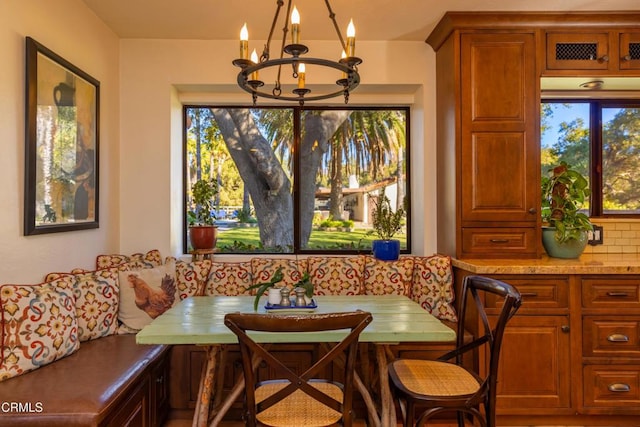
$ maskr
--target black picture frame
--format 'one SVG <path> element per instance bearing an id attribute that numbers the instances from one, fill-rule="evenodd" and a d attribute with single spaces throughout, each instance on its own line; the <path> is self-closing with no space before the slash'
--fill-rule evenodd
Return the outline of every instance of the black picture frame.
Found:
<path id="1" fill-rule="evenodd" d="M 25 165 L 24 210 L 24 235 L 31 235 L 99 228 L 99 130 L 100 82 L 30 37 L 26 37 Z"/>

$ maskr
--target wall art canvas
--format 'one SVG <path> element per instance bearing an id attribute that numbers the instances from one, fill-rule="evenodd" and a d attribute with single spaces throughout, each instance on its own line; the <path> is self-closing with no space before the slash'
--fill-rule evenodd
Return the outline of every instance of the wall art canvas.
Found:
<path id="1" fill-rule="evenodd" d="M 98 210 L 99 98 L 100 82 L 31 38 L 26 37 L 26 96 L 25 209 L 24 235 L 31 235 L 94 228 L 98 227 Z"/>

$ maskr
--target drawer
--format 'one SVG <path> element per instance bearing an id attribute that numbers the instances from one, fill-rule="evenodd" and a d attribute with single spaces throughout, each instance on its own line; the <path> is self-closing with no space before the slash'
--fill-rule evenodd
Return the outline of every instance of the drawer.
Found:
<path id="1" fill-rule="evenodd" d="M 640 309 L 640 278 L 633 276 L 634 277 L 619 279 L 612 279 L 607 277 L 597 278 L 588 278 L 582 280 L 582 305 L 586 308 L 607 308 L 613 310 L 624 308 L 635 308 Z"/>
<path id="2" fill-rule="evenodd" d="M 624 408 L 624 412 L 640 413 L 640 366 L 628 365 L 588 365 L 584 367 L 584 406 L 588 408 L 607 407 L 617 407 Z"/>
<path id="3" fill-rule="evenodd" d="M 585 316 L 583 319 L 583 357 L 606 356 L 631 357 L 640 357 L 640 316 Z"/>
<path id="4" fill-rule="evenodd" d="M 512 278 L 508 276 L 501 276 L 497 278 L 516 287 L 520 291 L 522 298 L 522 309 L 529 308 L 568 308 L 568 295 L 569 285 L 567 277 L 547 278 L 543 279 L 533 278 Z M 502 301 L 493 294 L 487 294 L 486 299 L 486 304 L 487 308 L 496 308 L 500 306 Z"/>
<path id="5" fill-rule="evenodd" d="M 534 229 L 530 228 L 510 228 L 506 229 L 494 228 L 462 228 L 462 242 L 463 252 L 467 254 L 482 254 L 490 258 L 497 253 L 508 253 L 512 255 L 521 254 L 535 254 L 536 250 L 536 234 Z"/>

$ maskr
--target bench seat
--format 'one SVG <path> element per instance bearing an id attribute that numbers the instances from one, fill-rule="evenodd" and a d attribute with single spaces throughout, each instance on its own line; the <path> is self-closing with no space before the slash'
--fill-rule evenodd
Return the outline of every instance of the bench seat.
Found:
<path id="1" fill-rule="evenodd" d="M 169 347 L 161 345 L 136 345 L 135 335 L 113 335 L 82 343 L 78 352 L 34 371 L 0 382 L 0 399 L 2 403 L 0 423 L 4 425 L 36 426 L 51 427 L 126 425 L 135 420 L 145 421 L 143 425 L 150 425 L 151 410 L 149 406 L 152 372 L 168 355 Z"/>

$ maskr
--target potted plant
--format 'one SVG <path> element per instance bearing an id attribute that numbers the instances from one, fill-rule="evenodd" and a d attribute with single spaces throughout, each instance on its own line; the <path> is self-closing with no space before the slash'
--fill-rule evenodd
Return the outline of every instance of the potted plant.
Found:
<path id="1" fill-rule="evenodd" d="M 588 231 L 592 231 L 593 227 L 587 215 L 580 211 L 584 203 L 588 199 L 590 192 L 587 179 L 564 161 L 550 169 L 548 176 L 543 176 L 541 184 L 542 201 L 543 245 L 549 256 L 560 258 L 578 258 L 586 246 L 588 239 Z"/>
<path id="2" fill-rule="evenodd" d="M 217 183 L 212 179 L 199 179 L 191 186 L 192 200 L 194 205 L 194 209 L 188 212 L 188 218 L 190 233 L 190 239 L 193 249 L 214 249 L 216 242 L 216 229 L 214 222 L 216 218 L 213 203 L 218 191 Z"/>
<path id="3" fill-rule="evenodd" d="M 394 213 L 389 198 L 383 193 L 379 196 L 373 198 L 374 202 L 373 219 L 373 229 L 379 239 L 374 240 L 372 244 L 373 253 L 376 258 L 382 260 L 398 260 L 400 252 L 400 241 L 393 238 L 398 231 L 402 228 L 404 220 L 405 212 L 404 208 L 399 206 Z"/>

